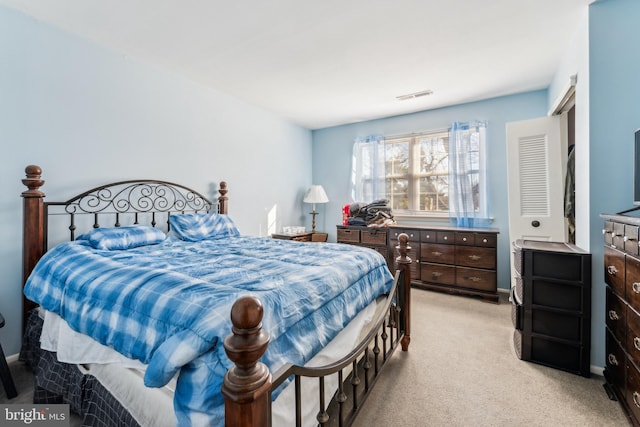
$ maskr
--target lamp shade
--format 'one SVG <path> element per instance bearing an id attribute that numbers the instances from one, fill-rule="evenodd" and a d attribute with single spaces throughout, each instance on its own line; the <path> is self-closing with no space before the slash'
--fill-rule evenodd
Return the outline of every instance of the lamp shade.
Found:
<path id="1" fill-rule="evenodd" d="M 328 198 L 325 191 L 321 185 L 312 185 L 304 196 L 303 201 L 305 203 L 325 203 L 330 202 Z"/>

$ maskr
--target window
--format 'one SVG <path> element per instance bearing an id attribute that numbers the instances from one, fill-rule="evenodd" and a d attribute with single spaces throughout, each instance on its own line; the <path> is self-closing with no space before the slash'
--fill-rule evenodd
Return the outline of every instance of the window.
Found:
<path id="1" fill-rule="evenodd" d="M 456 122 L 451 129 L 425 132 L 416 134 L 388 137 L 369 137 L 354 144 L 353 171 L 352 177 L 354 201 L 369 202 L 378 199 L 387 199 L 395 215 L 452 216 L 476 217 L 487 218 L 485 180 L 485 123 L 460 124 Z"/>

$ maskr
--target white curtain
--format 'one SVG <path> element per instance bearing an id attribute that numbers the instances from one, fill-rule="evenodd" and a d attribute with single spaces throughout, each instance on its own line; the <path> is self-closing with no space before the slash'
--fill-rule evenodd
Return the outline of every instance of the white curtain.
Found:
<path id="1" fill-rule="evenodd" d="M 383 136 L 375 135 L 363 137 L 356 140 L 353 147 L 351 183 L 351 194 L 353 202 L 362 202 L 369 203 L 377 200 L 386 198 L 385 176 L 386 172 L 385 167 L 385 140 Z"/>
<path id="2" fill-rule="evenodd" d="M 454 121 L 449 132 L 449 215 L 453 223 L 459 226 L 470 227 L 481 227 L 489 225 L 489 214 L 486 173 L 486 122 L 476 121 L 463 123 Z"/>

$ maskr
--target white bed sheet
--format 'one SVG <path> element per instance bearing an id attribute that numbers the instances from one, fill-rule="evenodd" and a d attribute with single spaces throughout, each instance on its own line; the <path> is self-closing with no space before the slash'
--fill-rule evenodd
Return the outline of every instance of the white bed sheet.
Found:
<path id="1" fill-rule="evenodd" d="M 41 348 L 56 353 L 58 361 L 77 365 L 82 372 L 93 375 L 131 414 L 141 426 L 174 426 L 173 393 L 175 389 L 175 378 L 162 388 L 150 388 L 143 385 L 145 365 L 138 361 L 130 359 L 84 335 L 73 331 L 66 322 L 54 313 L 43 310 L 44 322 L 41 337 Z M 383 305 L 374 301 L 357 315 L 330 343 L 308 362 L 306 366 L 319 366 L 339 360 L 354 348 L 368 330 L 367 326 L 376 318 L 379 310 Z M 295 426 L 294 397 L 294 384 L 290 383 L 280 394 L 272 406 L 272 426 L 277 427 Z M 314 378 L 306 379 L 301 380 L 303 401 L 302 406 L 304 425 L 312 426 L 317 425 L 316 417 L 318 410 L 318 380 Z M 326 403 L 330 400 L 337 386 L 337 374 L 325 379 Z"/>

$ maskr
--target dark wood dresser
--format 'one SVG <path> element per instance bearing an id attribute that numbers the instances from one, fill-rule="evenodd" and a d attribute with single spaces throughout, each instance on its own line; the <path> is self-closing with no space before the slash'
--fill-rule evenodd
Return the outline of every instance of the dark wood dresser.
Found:
<path id="1" fill-rule="evenodd" d="M 633 425 L 640 426 L 640 270 L 639 237 L 640 219 L 619 215 L 600 215 L 604 220 L 603 234 L 604 240 L 604 274 L 606 286 L 606 356 L 604 373 L 609 391 L 615 395 L 629 416 Z"/>
<path id="2" fill-rule="evenodd" d="M 513 337 L 514 347 L 519 358 L 588 377 L 590 376 L 591 327 L 591 255 L 573 244 L 524 240 L 518 240 L 512 244 L 515 270 L 515 285 L 512 289 L 512 319 L 515 330 Z"/>
<path id="3" fill-rule="evenodd" d="M 395 248 L 399 234 L 406 233 L 409 237 L 410 250 L 408 255 L 413 261 L 410 266 L 413 287 L 477 297 L 493 302 L 498 302 L 497 283 L 497 229 L 476 229 L 444 226 L 436 227 L 424 227 L 395 225 L 386 229 L 369 229 L 365 227 L 337 226 L 338 243 L 358 244 L 371 247 L 385 254 L 390 268 L 394 272 Z M 379 235 L 384 232 L 384 239 Z"/>
<path id="4" fill-rule="evenodd" d="M 391 265 L 393 258 L 389 257 L 393 254 L 389 252 L 389 230 L 386 228 L 372 228 L 364 226 L 337 226 L 337 242 L 367 247 L 375 250 L 382 254 L 387 261 L 387 265 Z"/>

